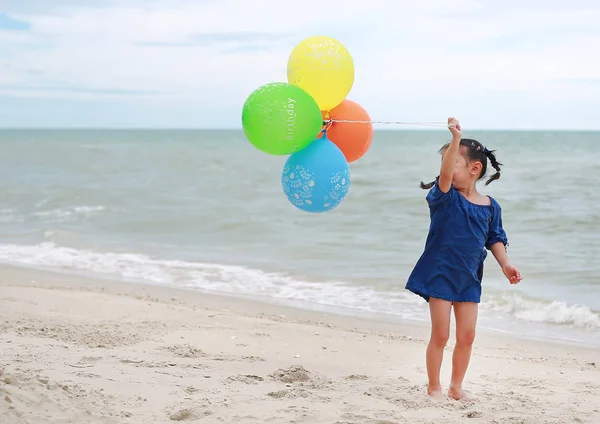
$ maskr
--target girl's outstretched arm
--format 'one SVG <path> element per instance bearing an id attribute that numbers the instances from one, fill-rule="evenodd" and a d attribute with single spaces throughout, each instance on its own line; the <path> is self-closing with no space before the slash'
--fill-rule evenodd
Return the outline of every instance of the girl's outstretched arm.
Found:
<path id="1" fill-rule="evenodd" d="M 490 250 L 496 259 L 502 270 L 504 274 L 511 284 L 518 284 L 522 280 L 522 276 L 519 270 L 511 263 L 507 253 L 505 245 L 501 242 L 497 242 L 491 246 Z"/>
<path id="2" fill-rule="evenodd" d="M 452 140 L 449 146 L 446 150 L 443 156 L 438 184 L 441 191 L 445 193 L 449 191 L 451 186 L 455 167 L 459 152 L 460 143 L 462 136 L 460 124 L 455 118 L 450 117 L 448 120 L 448 127 L 453 136 Z"/>

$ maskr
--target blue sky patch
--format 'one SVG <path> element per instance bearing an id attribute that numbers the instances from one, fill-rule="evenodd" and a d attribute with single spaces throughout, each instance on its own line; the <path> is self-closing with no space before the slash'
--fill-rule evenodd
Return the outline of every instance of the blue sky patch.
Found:
<path id="1" fill-rule="evenodd" d="M 29 22 L 17 20 L 10 17 L 8 14 L 0 12 L 0 30 L 24 31 L 28 31 L 32 28 Z"/>

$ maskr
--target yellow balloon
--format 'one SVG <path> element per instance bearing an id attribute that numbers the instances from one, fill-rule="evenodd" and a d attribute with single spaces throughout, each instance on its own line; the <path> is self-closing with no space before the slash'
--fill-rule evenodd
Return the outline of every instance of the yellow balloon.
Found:
<path id="1" fill-rule="evenodd" d="M 288 82 L 302 88 L 312 96 L 323 111 L 329 111 L 341 103 L 349 93 L 354 82 L 354 65 L 352 57 L 346 47 L 338 41 L 328 36 L 315 36 L 306 39 L 299 43 L 293 50 L 289 58 L 287 70 Z"/>

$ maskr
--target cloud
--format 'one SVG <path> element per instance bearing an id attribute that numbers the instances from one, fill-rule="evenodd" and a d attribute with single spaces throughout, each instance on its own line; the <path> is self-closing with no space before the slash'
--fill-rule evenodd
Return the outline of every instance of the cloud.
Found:
<path id="1" fill-rule="evenodd" d="M 255 88 L 269 81 L 285 81 L 287 57 L 297 42 L 311 35 L 324 34 L 339 38 L 353 54 L 356 70 L 355 84 L 349 97 L 363 104 L 375 120 L 443 120 L 451 113 L 476 126 L 499 127 L 554 126 L 558 120 L 566 127 L 580 126 L 600 128 L 600 121 L 581 112 L 582 106 L 600 109 L 600 63 L 591 46 L 600 45 L 600 5 L 595 1 L 575 0 L 565 3 L 554 0 L 508 1 L 500 4 L 473 0 L 427 0 L 394 4 L 386 0 L 371 0 L 366 10 L 364 1 L 344 0 L 290 2 L 225 0 L 221 2 L 184 0 L 126 1 L 93 0 L 85 1 L 0 0 L 0 7 L 13 19 L 31 24 L 28 31 L 3 32 L 0 50 L 0 93 L 11 99 L 24 98 L 29 108 L 36 99 L 59 98 L 75 107 L 102 108 L 111 102 L 120 102 L 121 117 L 125 110 L 145 124 L 139 110 L 157 110 L 144 116 L 158 116 L 145 122 L 148 126 L 160 122 L 181 124 L 181 116 L 196 116 L 187 123 L 191 126 L 210 126 L 217 121 L 233 127 L 240 127 L 239 113 L 246 96 Z M 109 122 L 110 111 L 96 114 L 102 122 Z M 68 112 L 59 121 L 69 125 Z"/>
<path id="2" fill-rule="evenodd" d="M 135 42 L 133 45 L 149 47 L 162 47 L 166 48 L 179 47 L 210 46 L 216 47 L 221 45 L 220 52 L 225 53 L 252 52 L 263 51 L 272 49 L 278 46 L 282 46 L 290 42 L 294 34 L 250 32 L 245 32 L 202 33 L 189 35 L 180 41 L 145 41 Z"/>
<path id="3" fill-rule="evenodd" d="M 67 84 L 45 83 L 46 84 L 34 85 L 0 85 L 0 92 L 19 94 L 17 93 L 29 92 L 38 95 L 45 93 L 50 93 L 53 95 L 58 92 L 63 93 L 101 94 L 116 95 L 150 95 L 159 93 L 160 92 L 149 90 L 137 90 L 118 88 L 112 88 L 96 89 L 85 87 L 81 87 Z"/>
<path id="4" fill-rule="evenodd" d="M 288 39 L 294 35 L 290 34 L 264 33 L 256 32 L 225 32 L 221 33 L 206 33 L 190 34 L 185 41 L 179 42 L 163 42 L 159 41 L 155 42 L 149 41 L 136 43 L 137 45 L 170 47 L 168 46 L 182 46 L 205 45 L 209 44 L 250 43 L 277 42 L 283 39 Z"/>
<path id="5" fill-rule="evenodd" d="M 50 14 L 74 8 L 88 8 L 109 7 L 114 6 L 117 2 L 114 0 L 33 0 L 0 0 L 0 9 L 11 13 L 22 14 Z"/>

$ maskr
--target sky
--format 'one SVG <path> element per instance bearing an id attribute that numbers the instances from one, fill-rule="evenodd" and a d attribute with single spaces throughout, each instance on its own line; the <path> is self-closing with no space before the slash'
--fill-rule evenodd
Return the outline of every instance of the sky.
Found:
<path id="1" fill-rule="evenodd" d="M 287 81 L 286 69 L 288 57 L 297 43 L 312 35 L 327 35 L 336 38 L 349 49 L 355 64 L 355 81 L 348 98 L 358 102 L 375 121 L 443 121 L 455 115 L 466 129 L 600 129 L 600 1 L 596 0 L 418 0 L 368 0 L 287 1 L 251 0 L 0 0 L 0 127 L 241 128 L 241 110 L 248 95 L 260 85 L 275 81 Z"/>

